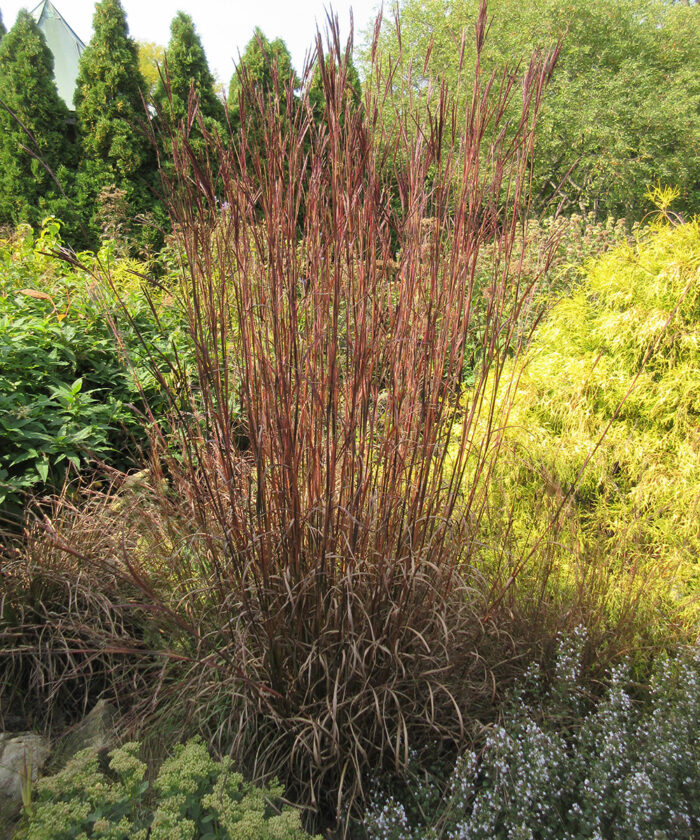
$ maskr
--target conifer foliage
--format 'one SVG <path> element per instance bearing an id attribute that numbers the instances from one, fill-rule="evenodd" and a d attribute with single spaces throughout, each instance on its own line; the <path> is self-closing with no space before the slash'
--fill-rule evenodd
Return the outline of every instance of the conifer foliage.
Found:
<path id="1" fill-rule="evenodd" d="M 204 50 L 191 18 L 182 12 L 178 12 L 171 25 L 171 37 L 166 53 L 166 83 L 162 77 L 156 89 L 155 98 L 162 116 L 176 124 L 187 117 L 190 92 L 193 88 L 198 98 L 200 112 L 208 128 L 217 123 L 222 126 L 225 118 L 223 104 L 216 94 L 214 87 L 214 78 L 209 68 Z"/>
<path id="2" fill-rule="evenodd" d="M 140 128 L 146 117 L 141 91 L 147 90 L 139 69 L 137 44 L 129 37 L 125 14 L 119 0 L 102 0 L 96 7 L 93 23 L 94 35 L 81 57 L 75 97 L 75 101 L 82 155 L 79 195 L 81 203 L 89 213 L 101 190 L 112 185 L 125 191 L 132 215 L 149 210 L 153 204 L 152 189 L 155 172 L 155 156 L 145 131 Z"/>
<path id="3" fill-rule="evenodd" d="M 247 94 L 257 89 L 271 98 L 277 89 L 280 93 L 279 102 L 281 113 L 286 110 L 287 92 L 290 86 L 295 89 L 299 83 L 293 67 L 290 53 L 284 41 L 278 38 L 270 42 L 259 28 L 256 28 L 253 36 L 246 47 L 230 83 L 228 99 L 229 113 L 232 127 L 239 128 L 241 120 L 241 94 L 243 90 Z"/>
<path id="4" fill-rule="evenodd" d="M 0 52 L 0 222 L 15 224 L 24 221 L 34 224 L 42 222 L 42 217 L 63 210 L 61 192 L 54 179 L 55 174 L 60 181 L 65 181 L 67 169 L 74 161 L 74 152 L 67 138 L 68 110 L 58 94 L 53 78 L 53 56 L 31 15 L 22 9 L 14 26 L 1 40 Z"/>

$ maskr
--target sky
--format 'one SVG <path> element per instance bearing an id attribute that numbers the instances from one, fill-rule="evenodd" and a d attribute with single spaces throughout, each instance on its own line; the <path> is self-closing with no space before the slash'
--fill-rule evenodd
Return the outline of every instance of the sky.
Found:
<path id="1" fill-rule="evenodd" d="M 170 24 L 177 11 L 183 11 L 191 16 L 203 44 L 211 71 L 227 86 L 238 58 L 258 25 L 270 40 L 280 37 L 287 43 L 296 71 L 301 74 L 306 53 L 313 42 L 317 25 L 323 29 L 326 17 L 325 12 L 328 0 L 258 0 L 243 2 L 239 0 L 120 0 L 126 13 L 131 38 L 138 40 L 155 42 L 167 47 Z M 374 22 L 381 0 L 334 0 L 333 9 L 338 16 L 343 39 L 349 34 L 350 7 L 354 16 L 355 44 L 359 43 L 363 32 Z M 87 43 L 91 36 L 94 0 L 52 0 L 53 4 L 80 38 Z M 9 31 L 20 8 L 32 10 L 40 1 L 0 0 L 0 9 L 5 26 Z"/>

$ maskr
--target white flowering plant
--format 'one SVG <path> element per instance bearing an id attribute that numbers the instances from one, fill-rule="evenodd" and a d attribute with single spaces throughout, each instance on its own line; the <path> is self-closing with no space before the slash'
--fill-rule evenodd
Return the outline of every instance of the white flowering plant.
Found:
<path id="1" fill-rule="evenodd" d="M 246 782 L 241 774 L 233 769 L 229 759 L 214 760 L 201 740 L 196 738 L 175 748 L 172 756 L 164 762 L 153 785 L 146 780 L 147 766 L 139 757 L 139 743 L 131 742 L 111 752 L 108 773 L 102 768 L 99 756 L 92 750 L 81 751 L 57 774 L 39 780 L 31 806 L 25 809 L 17 840 L 193 840 L 314 840 L 302 829 L 299 811 L 281 803 L 283 788 L 275 782 L 265 789 Z"/>
<path id="2" fill-rule="evenodd" d="M 548 686 L 538 668 L 531 668 L 512 701 L 502 724 L 491 728 L 480 753 L 468 752 L 459 758 L 448 781 L 442 783 L 443 796 L 436 797 L 439 780 L 416 773 L 404 797 L 389 796 L 375 800 L 367 812 L 364 827 L 369 840 L 589 840 L 691 840 L 700 836 L 700 647 L 658 660 L 650 684 L 642 689 L 631 682 L 628 669 L 624 664 L 612 669 L 604 694 L 595 701 L 586 694 L 580 672 L 585 633 L 578 629 L 572 638 L 560 641 L 554 678 Z M 422 807 L 425 802 L 434 803 L 430 811 Z"/>

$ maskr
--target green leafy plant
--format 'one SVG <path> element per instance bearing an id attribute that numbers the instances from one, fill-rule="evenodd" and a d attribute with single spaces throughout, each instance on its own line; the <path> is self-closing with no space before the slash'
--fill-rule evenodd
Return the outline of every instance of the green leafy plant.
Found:
<path id="1" fill-rule="evenodd" d="M 40 779 L 36 785 L 34 802 L 26 809 L 16 840 L 69 840 L 80 837 L 107 840 L 258 840 L 313 840 L 302 830 L 299 811 L 280 802 L 284 791 L 276 782 L 267 787 L 255 787 L 232 767 L 230 759 L 213 760 L 201 740 L 194 739 L 175 748 L 172 756 L 163 763 L 152 786 L 146 779 L 147 765 L 139 759 L 139 743 L 128 743 L 109 753 L 109 771 L 105 772 L 97 754 L 88 749 L 79 753 L 57 774 Z"/>
<path id="2" fill-rule="evenodd" d="M 124 470 L 138 461 L 147 441 L 139 411 L 162 411 L 168 403 L 152 373 L 152 361 L 166 371 L 176 358 L 176 345 L 186 345 L 174 311 L 166 306 L 152 307 L 133 278 L 124 286 L 119 278 L 144 269 L 140 264 L 115 261 L 107 246 L 99 256 L 131 304 L 131 320 L 119 325 L 121 341 L 116 341 L 109 323 L 116 326 L 120 311 L 112 291 L 96 286 L 79 263 L 72 269 L 46 256 L 61 246 L 58 221 L 49 218 L 36 238 L 27 226 L 0 244 L 0 509 L 7 515 L 17 514 L 22 508 L 24 492 L 60 487 L 69 470 L 79 471 L 97 459 Z M 80 257 L 88 267 L 95 258 L 86 253 Z"/>
<path id="3" fill-rule="evenodd" d="M 537 294 L 549 303 L 554 302 L 551 297 L 569 293 L 581 281 L 587 263 L 619 244 L 634 238 L 639 226 L 635 223 L 628 232 L 625 219 L 614 219 L 610 217 L 604 221 L 596 221 L 593 211 L 583 215 L 575 213 L 567 216 L 547 216 L 540 220 L 534 219 L 530 222 L 527 232 L 528 241 L 526 250 L 520 240 L 515 247 L 524 251 L 525 266 L 523 271 L 527 275 L 536 275 L 546 267 L 547 271 L 546 279 L 538 285 Z M 553 241 L 557 244 L 552 252 L 551 245 Z"/>
<path id="4" fill-rule="evenodd" d="M 521 275 L 521 280 L 532 283 L 532 290 L 512 342 L 514 351 L 518 342 L 560 298 L 568 294 L 578 285 L 585 274 L 587 262 L 601 255 L 611 248 L 634 237 L 639 227 L 636 222 L 628 232 L 625 220 L 609 218 L 603 222 L 597 222 L 593 211 L 583 215 L 574 213 L 569 216 L 546 216 L 541 219 L 532 218 L 517 234 L 513 243 L 513 273 Z M 477 295 L 474 303 L 477 313 L 475 319 L 477 324 L 486 318 L 491 300 L 493 250 L 498 248 L 498 242 L 483 248 L 476 266 L 477 286 L 481 294 Z M 473 382 L 474 373 L 480 362 L 481 333 L 478 326 L 470 334 L 470 353 L 465 370 L 466 381 Z"/>

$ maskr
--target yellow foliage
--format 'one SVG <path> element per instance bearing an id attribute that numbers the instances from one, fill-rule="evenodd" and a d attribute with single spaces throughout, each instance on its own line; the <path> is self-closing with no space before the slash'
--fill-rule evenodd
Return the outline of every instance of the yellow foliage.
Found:
<path id="1" fill-rule="evenodd" d="M 669 621 L 698 627 L 700 581 L 700 225 L 697 221 L 673 227 L 662 221 L 649 226 L 632 245 L 624 243 L 588 264 L 584 279 L 571 296 L 559 302 L 539 330 L 526 357 L 508 419 L 504 445 L 512 457 L 502 458 L 490 489 L 490 504 L 512 512 L 514 521 L 507 535 L 521 557 L 546 530 L 553 513 L 562 504 L 560 527 L 549 531 L 548 556 L 555 555 L 559 588 L 596 577 L 609 610 L 621 609 L 625 599 L 641 599 L 645 616 L 663 632 Z M 504 536 L 495 529 L 489 536 L 494 545 Z"/>

